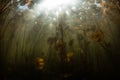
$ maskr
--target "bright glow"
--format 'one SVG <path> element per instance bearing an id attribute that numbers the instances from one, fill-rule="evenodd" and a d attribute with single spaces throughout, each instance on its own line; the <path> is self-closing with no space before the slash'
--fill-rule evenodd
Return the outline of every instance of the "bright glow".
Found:
<path id="1" fill-rule="evenodd" d="M 53 18 L 53 21 L 56 21 L 56 18 Z"/>
<path id="2" fill-rule="evenodd" d="M 70 14 L 69 11 L 64 12 L 68 15 Z"/>
<path id="3" fill-rule="evenodd" d="M 57 10 L 56 14 L 57 18 L 59 16 L 59 12 Z"/>
<path id="4" fill-rule="evenodd" d="M 67 5 L 72 3 L 71 0 L 47 0 L 43 1 L 41 5 L 43 6 L 41 7 L 47 8 L 49 10 L 53 9 L 60 6 Z M 72 0 L 72 1 L 73 1 L 74 0 Z"/>

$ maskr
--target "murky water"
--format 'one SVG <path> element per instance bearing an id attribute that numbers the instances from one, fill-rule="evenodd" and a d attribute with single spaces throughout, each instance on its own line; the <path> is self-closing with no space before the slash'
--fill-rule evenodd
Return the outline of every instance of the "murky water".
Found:
<path id="1" fill-rule="evenodd" d="M 0 1 L 0 56 L 1 62 L 2 68 L 1 66 L 3 76 L 8 80 L 11 79 L 25 79 L 30 78 L 48 80 L 49 78 L 55 80 L 71 80 L 68 78 L 77 78 L 78 76 L 95 75 L 112 75 L 117 74 L 120 70 L 119 71 L 120 41 L 120 35 L 119 31 L 120 21 L 120 8 L 119 1 L 105 0 L 57 0 L 31 0 L 33 1 L 27 0 L 13 0 L 9 1 Z M 48 75 L 48 78 L 44 77 Z"/>

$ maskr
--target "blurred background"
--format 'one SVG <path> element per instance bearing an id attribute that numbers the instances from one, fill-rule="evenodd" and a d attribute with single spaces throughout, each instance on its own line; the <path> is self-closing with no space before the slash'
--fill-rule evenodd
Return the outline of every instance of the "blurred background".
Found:
<path id="1" fill-rule="evenodd" d="M 0 80 L 24 80 L 28 79 L 37 80 L 75 80 L 106 79 L 113 77 L 115 78 L 120 76 L 120 0 L 0 0 Z"/>

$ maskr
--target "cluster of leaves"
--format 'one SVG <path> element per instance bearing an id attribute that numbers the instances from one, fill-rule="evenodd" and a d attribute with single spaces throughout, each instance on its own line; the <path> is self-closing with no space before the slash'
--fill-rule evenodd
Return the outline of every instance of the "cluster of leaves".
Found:
<path id="1" fill-rule="evenodd" d="M 99 42 L 103 41 L 104 37 L 104 33 L 99 29 L 96 29 L 94 33 L 93 31 L 92 37 L 91 35 L 92 40 Z"/>

